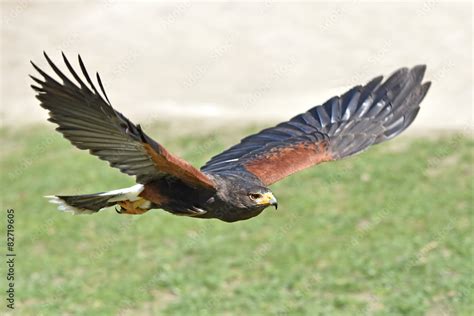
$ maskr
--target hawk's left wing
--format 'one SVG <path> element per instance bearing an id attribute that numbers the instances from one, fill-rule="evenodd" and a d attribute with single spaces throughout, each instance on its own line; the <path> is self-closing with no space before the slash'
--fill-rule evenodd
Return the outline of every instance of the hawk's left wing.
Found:
<path id="1" fill-rule="evenodd" d="M 341 96 L 332 98 L 325 103 L 278 125 L 242 139 L 240 143 L 214 157 L 200 169 L 210 173 L 249 172 L 259 178 L 264 185 L 269 185 L 291 174 L 319 163 L 343 158 L 361 152 L 370 146 L 392 138 L 404 131 L 414 120 L 419 110 L 419 105 L 425 96 L 430 86 L 430 82 L 422 83 L 426 66 L 422 65 L 411 69 L 403 68 L 396 71 L 382 84 L 382 77 L 375 78 L 364 86 L 356 86 Z"/>
<path id="2" fill-rule="evenodd" d="M 137 182 L 144 184 L 162 177 L 171 177 L 179 180 L 191 187 L 214 190 L 214 183 L 210 178 L 187 162 L 173 155 L 143 132 L 140 125 L 136 125 L 112 107 L 106 95 L 97 73 L 97 78 L 103 97 L 92 82 L 80 57 L 79 63 L 85 82 L 80 77 L 63 54 L 64 62 L 76 83 L 63 74 L 45 53 L 46 59 L 53 70 L 62 82 L 58 82 L 34 64 L 34 68 L 43 76 L 43 80 L 30 76 L 37 83 L 31 87 L 37 92 L 36 97 L 41 101 L 41 106 L 49 111 L 50 121 L 59 125 L 56 129 L 77 148 L 88 150 L 94 155 L 108 162 L 114 167 L 129 175 L 136 176 Z"/>

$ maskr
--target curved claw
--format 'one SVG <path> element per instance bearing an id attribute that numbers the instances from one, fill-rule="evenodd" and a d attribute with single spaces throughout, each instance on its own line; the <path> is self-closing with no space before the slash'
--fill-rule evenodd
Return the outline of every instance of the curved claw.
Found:
<path id="1" fill-rule="evenodd" d="M 116 205 L 115 210 L 118 214 L 122 214 L 122 208 L 120 208 L 120 211 L 117 207 Z"/>
<path id="2" fill-rule="evenodd" d="M 195 216 L 202 215 L 207 213 L 207 211 L 197 207 L 194 206 L 193 205 L 191 209 L 188 209 L 192 214 L 188 216 Z"/>

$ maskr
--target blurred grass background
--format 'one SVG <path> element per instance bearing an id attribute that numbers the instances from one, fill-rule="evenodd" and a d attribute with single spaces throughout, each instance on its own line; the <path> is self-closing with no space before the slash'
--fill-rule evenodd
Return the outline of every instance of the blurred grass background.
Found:
<path id="1" fill-rule="evenodd" d="M 472 227 L 473 193 L 473 140 L 454 133 L 433 137 L 401 137 L 352 158 L 311 168 L 276 184 L 272 188 L 280 203 L 278 211 L 270 209 L 252 220 L 229 224 L 215 220 L 201 220 L 174 216 L 159 210 L 151 211 L 142 216 L 124 216 L 109 210 L 90 216 L 73 216 L 59 212 L 41 196 L 51 194 L 74 194 L 98 192 L 133 185 L 133 179 L 111 168 L 104 162 L 74 148 L 50 127 L 37 126 L 18 130 L 1 129 L 2 209 L 14 208 L 16 216 L 16 315 L 347 315 L 473 315 L 473 236 Z M 173 126 L 161 123 L 145 129 L 170 150 L 198 166 L 242 137 L 263 126 L 229 128 L 195 133 L 181 132 Z M 200 122 L 187 122 L 191 126 L 198 126 Z"/>

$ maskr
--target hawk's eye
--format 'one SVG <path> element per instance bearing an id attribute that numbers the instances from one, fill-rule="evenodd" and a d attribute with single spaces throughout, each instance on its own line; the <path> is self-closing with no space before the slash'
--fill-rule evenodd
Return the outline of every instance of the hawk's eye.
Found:
<path id="1" fill-rule="evenodd" d="M 257 193 L 253 193 L 249 194 L 250 199 L 255 200 L 256 200 L 262 197 L 262 195 Z"/>

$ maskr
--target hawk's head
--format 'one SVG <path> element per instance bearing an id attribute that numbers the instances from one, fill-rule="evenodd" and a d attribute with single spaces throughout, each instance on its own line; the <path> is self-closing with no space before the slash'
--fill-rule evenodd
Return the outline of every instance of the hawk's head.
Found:
<path id="1" fill-rule="evenodd" d="M 245 196 L 246 196 L 244 200 L 248 200 L 246 204 L 249 208 L 254 208 L 254 207 L 258 208 L 271 206 L 275 206 L 277 210 L 278 204 L 277 200 L 269 188 L 258 186 L 250 189 L 245 192 Z"/>
<path id="2" fill-rule="evenodd" d="M 269 206 L 278 207 L 277 200 L 269 188 L 256 181 L 250 181 L 237 176 L 230 176 L 218 179 L 218 188 L 217 193 L 210 208 L 215 209 L 216 213 L 216 217 L 229 222 L 246 219 L 256 216 Z"/>

